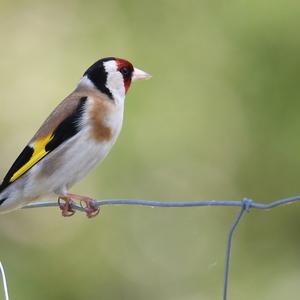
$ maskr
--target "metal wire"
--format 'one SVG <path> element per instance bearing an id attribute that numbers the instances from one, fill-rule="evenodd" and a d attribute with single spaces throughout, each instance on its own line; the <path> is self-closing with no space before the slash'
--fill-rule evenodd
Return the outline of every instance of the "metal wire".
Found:
<path id="1" fill-rule="evenodd" d="M 6 278 L 3 266 L 0 260 L 0 270 L 2 282 L 4 295 L 4 300 L 9 300 L 8 290 L 7 285 Z"/>
<path id="2" fill-rule="evenodd" d="M 245 198 L 243 201 L 243 205 L 240 210 L 230 228 L 227 241 L 226 252 L 225 264 L 224 279 L 223 296 L 223 300 L 227 300 L 228 291 L 228 282 L 230 263 L 230 258 L 231 254 L 232 242 L 233 235 L 242 217 L 246 211 L 249 211 L 249 208 L 252 202 L 252 200 Z"/>
<path id="3" fill-rule="evenodd" d="M 144 200 L 138 199 L 134 200 L 130 199 L 122 199 L 100 200 L 95 200 L 94 204 L 97 208 L 106 205 L 134 205 L 156 207 L 188 207 L 211 206 L 222 206 L 237 207 L 241 207 L 245 204 L 245 199 L 249 202 L 248 209 L 254 208 L 259 209 L 271 209 L 275 207 L 294 202 L 300 200 L 300 195 L 290 197 L 277 200 L 268 204 L 257 203 L 247 198 L 237 201 L 233 200 L 214 200 L 192 201 L 185 201 L 165 202 L 149 200 Z M 49 207 L 53 207 L 58 206 L 58 202 L 48 201 L 44 201 L 42 202 L 35 202 L 27 205 L 22 208 L 26 209 L 33 208 Z M 74 210 L 84 211 L 84 208 L 74 202 L 70 205 Z"/>
<path id="4" fill-rule="evenodd" d="M 239 207 L 241 208 L 233 222 L 229 230 L 226 248 L 224 277 L 223 300 L 227 300 L 228 292 L 228 285 L 231 253 L 233 236 L 244 214 L 251 209 L 263 209 L 265 210 L 270 209 L 287 204 L 290 204 L 300 200 L 300 195 L 296 195 L 291 197 L 280 199 L 267 204 L 261 203 L 257 203 L 250 199 L 246 198 L 238 201 L 230 200 L 216 200 L 194 201 L 186 201 L 166 202 L 147 200 L 118 199 L 106 200 L 94 200 L 94 207 L 100 207 L 106 205 L 134 205 L 156 207 L 174 208 L 191 207 L 214 206 Z M 57 202 L 44 201 L 46 202 L 37 202 L 29 204 L 23 207 L 24 209 L 54 207 L 59 205 Z M 9 300 L 6 280 L 4 270 L 0 261 L 0 267 L 2 278 L 2 282 L 4 289 L 5 300 Z M 72 201 L 71 206 L 74 210 L 84 212 L 84 208 L 80 205 Z"/>

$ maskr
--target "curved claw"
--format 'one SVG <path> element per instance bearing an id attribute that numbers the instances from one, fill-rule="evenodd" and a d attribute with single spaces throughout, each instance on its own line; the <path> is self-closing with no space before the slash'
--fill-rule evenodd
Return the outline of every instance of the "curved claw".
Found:
<path id="1" fill-rule="evenodd" d="M 60 197 L 58 199 L 59 208 L 60 208 L 62 212 L 62 216 L 67 217 L 73 216 L 75 214 L 75 210 L 71 207 L 72 200 L 68 198 Z M 64 202 L 63 204 L 61 200 L 65 201 Z"/>
<path id="2" fill-rule="evenodd" d="M 86 199 L 81 199 L 80 202 L 81 207 L 85 210 L 87 217 L 90 218 L 96 217 L 99 213 L 100 212 L 100 208 L 95 205 L 94 200 L 88 198 Z M 85 205 L 82 204 L 85 203 Z"/>

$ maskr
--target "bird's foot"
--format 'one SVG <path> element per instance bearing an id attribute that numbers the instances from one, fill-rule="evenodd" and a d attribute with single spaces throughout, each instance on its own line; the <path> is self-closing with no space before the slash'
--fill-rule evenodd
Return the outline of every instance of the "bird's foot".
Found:
<path id="1" fill-rule="evenodd" d="M 98 215 L 100 211 L 100 208 L 96 206 L 95 200 L 91 198 L 90 197 L 73 194 L 68 194 L 69 197 L 73 199 L 79 200 L 80 202 L 81 207 L 84 209 L 88 218 L 92 218 Z"/>
<path id="2" fill-rule="evenodd" d="M 60 208 L 62 212 L 62 216 L 67 217 L 73 216 L 75 214 L 75 210 L 73 209 L 71 205 L 73 201 L 72 202 L 72 198 L 64 196 L 62 196 L 58 198 L 59 209 Z"/>
<path id="3" fill-rule="evenodd" d="M 98 215 L 100 211 L 100 208 L 95 205 L 95 201 L 92 199 L 87 197 L 83 197 L 85 198 L 80 199 L 80 203 L 81 205 L 84 209 L 88 218 L 92 218 Z"/>

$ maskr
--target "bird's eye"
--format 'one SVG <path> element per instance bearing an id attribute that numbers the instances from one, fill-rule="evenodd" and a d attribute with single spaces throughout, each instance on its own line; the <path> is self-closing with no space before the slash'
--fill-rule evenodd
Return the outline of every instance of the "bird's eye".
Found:
<path id="1" fill-rule="evenodd" d="M 120 71 L 121 73 L 124 77 L 125 77 L 129 76 L 130 72 L 129 68 L 125 67 L 123 67 L 123 69 L 122 67 Z"/>

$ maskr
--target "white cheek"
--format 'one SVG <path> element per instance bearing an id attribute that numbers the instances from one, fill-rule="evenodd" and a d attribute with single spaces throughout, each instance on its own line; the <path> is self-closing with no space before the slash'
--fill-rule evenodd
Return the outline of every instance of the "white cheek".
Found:
<path id="1" fill-rule="evenodd" d="M 108 74 L 107 79 L 106 87 L 110 90 L 112 94 L 114 99 L 118 102 L 122 100 L 125 96 L 125 90 L 123 78 L 121 74 L 121 73 L 117 72 L 112 72 Z"/>
<path id="2" fill-rule="evenodd" d="M 124 84 L 123 77 L 120 72 L 117 71 L 117 66 L 115 61 L 114 60 L 112 61 L 108 61 L 104 63 L 104 67 L 107 73 L 107 79 L 106 86 L 110 91 L 117 105 L 123 105 L 125 96 L 125 89 Z"/>

